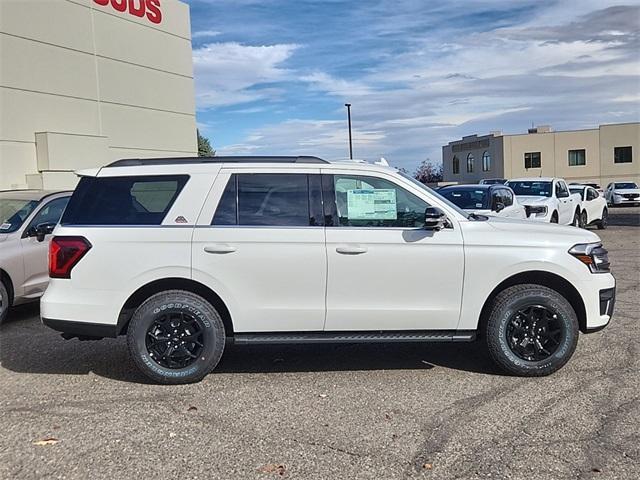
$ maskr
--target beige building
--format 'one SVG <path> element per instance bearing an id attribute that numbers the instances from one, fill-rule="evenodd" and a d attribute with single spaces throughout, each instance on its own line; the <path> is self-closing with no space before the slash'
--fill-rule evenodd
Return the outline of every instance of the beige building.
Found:
<path id="1" fill-rule="evenodd" d="M 555 132 L 548 126 L 540 126 L 530 129 L 528 133 L 507 135 L 495 132 L 483 136 L 471 135 L 443 146 L 444 182 L 475 183 L 484 178 L 509 178 L 546 176 L 561 177 L 573 182 L 579 181 L 595 183 L 605 186 L 611 181 L 630 180 L 640 183 L 640 123 L 625 123 L 621 124 L 602 125 L 593 129 Z"/>
<path id="2" fill-rule="evenodd" d="M 0 189 L 31 188 L 66 188 L 75 185 L 74 170 L 99 166 L 119 158 L 167 156 L 193 156 L 197 154 L 196 125 L 189 8 L 184 2 L 174 0 L 0 0 Z"/>

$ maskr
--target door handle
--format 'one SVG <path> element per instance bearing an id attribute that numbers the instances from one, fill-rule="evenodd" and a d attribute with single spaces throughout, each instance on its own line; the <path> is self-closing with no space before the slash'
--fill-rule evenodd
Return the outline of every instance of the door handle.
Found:
<path id="1" fill-rule="evenodd" d="M 221 245 L 223 244 L 219 245 L 205 246 L 204 249 L 205 252 L 211 254 L 225 254 L 232 253 L 236 251 L 236 247 L 235 247 L 228 245 Z"/>
<path id="2" fill-rule="evenodd" d="M 337 247 L 336 250 L 337 253 L 349 255 L 354 255 L 363 254 L 367 252 L 369 250 L 365 247 L 357 246 L 343 246 L 341 247 Z"/>

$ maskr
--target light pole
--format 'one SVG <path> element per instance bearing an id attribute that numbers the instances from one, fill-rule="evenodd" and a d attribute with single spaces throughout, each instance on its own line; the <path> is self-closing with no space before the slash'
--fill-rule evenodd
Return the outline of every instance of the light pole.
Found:
<path id="1" fill-rule="evenodd" d="M 351 104 L 349 103 L 345 103 L 345 107 L 347 107 L 348 115 L 348 120 L 349 140 L 349 145 L 350 159 L 353 159 L 352 137 L 351 116 Z"/>

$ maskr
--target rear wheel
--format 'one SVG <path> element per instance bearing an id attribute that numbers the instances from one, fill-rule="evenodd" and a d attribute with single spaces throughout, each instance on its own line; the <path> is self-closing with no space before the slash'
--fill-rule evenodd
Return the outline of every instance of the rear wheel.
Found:
<path id="1" fill-rule="evenodd" d="M 597 228 L 601 230 L 606 229 L 608 225 L 608 210 L 604 207 L 601 218 L 597 223 Z"/>
<path id="2" fill-rule="evenodd" d="M 220 360 L 225 346 L 225 329 L 220 315 L 211 304 L 201 297 L 190 292 L 177 290 L 172 290 L 159 293 L 151 297 L 136 310 L 127 331 L 127 341 L 130 353 L 137 367 L 147 376 L 158 383 L 171 384 L 181 384 L 199 381 L 214 369 Z"/>
<path id="3" fill-rule="evenodd" d="M 588 224 L 588 221 L 587 212 L 583 210 L 579 217 L 579 225 L 577 225 L 581 228 L 586 228 Z"/>
<path id="4" fill-rule="evenodd" d="M 576 348 L 579 328 L 576 314 L 569 302 L 556 291 L 543 286 L 532 284 L 511 286 L 496 297 L 486 326 L 485 337 L 490 356 L 497 365 L 508 373 L 520 376 L 544 376 L 555 372 L 568 362 Z"/>
<path id="5" fill-rule="evenodd" d="M 9 296 L 8 289 L 2 280 L 0 280 L 0 324 L 2 324 L 6 318 L 7 318 L 10 306 L 10 300 Z"/>

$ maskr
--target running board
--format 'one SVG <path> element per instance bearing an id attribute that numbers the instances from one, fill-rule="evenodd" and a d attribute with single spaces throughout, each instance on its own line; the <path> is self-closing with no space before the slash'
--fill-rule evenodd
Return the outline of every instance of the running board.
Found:
<path id="1" fill-rule="evenodd" d="M 233 339 L 233 343 L 239 345 L 270 344 L 310 344 L 333 343 L 399 343 L 422 342 L 470 342 L 476 339 L 476 331 L 434 330 L 428 331 L 400 331 L 378 332 L 303 332 L 251 333 L 235 333 Z"/>

